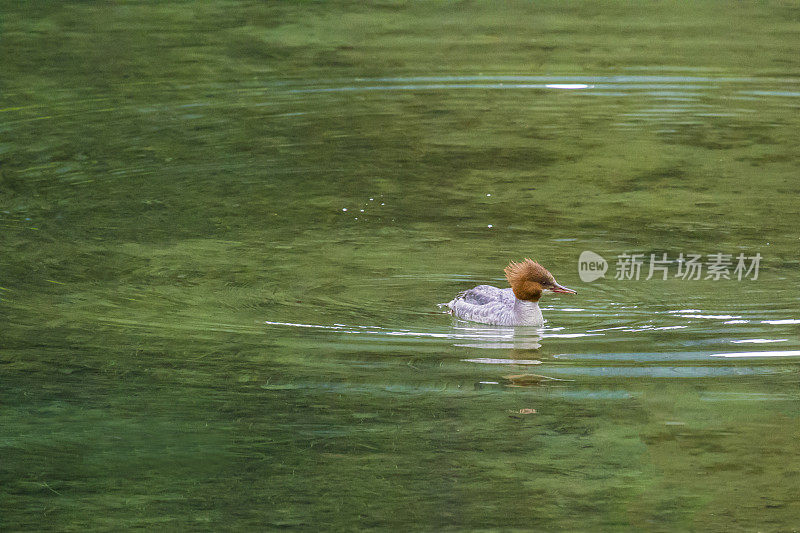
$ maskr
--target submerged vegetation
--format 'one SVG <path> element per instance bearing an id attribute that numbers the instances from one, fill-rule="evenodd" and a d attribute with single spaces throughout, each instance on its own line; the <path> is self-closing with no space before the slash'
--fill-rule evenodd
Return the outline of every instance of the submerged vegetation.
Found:
<path id="1" fill-rule="evenodd" d="M 0 527 L 7 530 L 198 529 L 328 529 L 783 530 L 800 520 L 796 359 L 784 355 L 798 348 L 798 143 L 800 10 L 790 4 L 559 2 L 358 3 L 110 2 L 4 2 L 0 50 L 3 84 L 0 99 Z M 437 312 L 436 304 L 480 282 L 502 285 L 498 272 L 509 260 L 530 255 L 543 260 L 578 297 L 551 301 L 544 333 L 472 328 Z M 764 257 L 759 281 L 614 281 L 613 265 L 605 279 L 579 286 L 575 262 L 583 249 L 609 257 L 624 253 L 759 253 Z M 716 357 L 766 347 L 781 357 Z"/>

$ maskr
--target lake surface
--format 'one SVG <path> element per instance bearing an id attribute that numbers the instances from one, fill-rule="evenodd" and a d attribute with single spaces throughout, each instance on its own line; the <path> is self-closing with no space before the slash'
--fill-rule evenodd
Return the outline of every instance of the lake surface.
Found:
<path id="1" fill-rule="evenodd" d="M 800 9 L 789 3 L 593 3 L 257 4 L 234 2 L 92 4 L 41 2 L 3 8 L 0 117 L 0 525 L 5 530 L 240 529 L 787 531 L 800 524 L 800 256 L 800 155 Z M 494 327 L 458 321 L 436 306 L 478 283 L 505 287 L 502 268 L 527 256 L 537 259 L 576 294 L 543 297 L 544 329 Z M 579 277 L 578 258 L 585 250 L 601 255 L 609 264 L 605 276 L 590 282 Z M 678 277 L 678 256 L 701 255 L 701 279 Z M 640 279 L 619 270 L 625 255 L 642 254 Z M 727 277 L 708 275 L 713 254 L 730 255 Z M 738 255 L 760 258 L 758 275 L 735 272 Z M 648 280 L 651 255 L 668 261 Z"/>

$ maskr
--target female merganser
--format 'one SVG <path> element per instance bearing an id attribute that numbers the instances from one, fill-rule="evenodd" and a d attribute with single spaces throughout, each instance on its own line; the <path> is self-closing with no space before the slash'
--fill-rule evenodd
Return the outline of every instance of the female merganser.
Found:
<path id="1" fill-rule="evenodd" d="M 576 294 L 576 291 L 558 284 L 551 273 L 535 261 L 528 258 L 521 262 L 511 262 L 504 271 L 511 288 L 502 289 L 487 285 L 481 285 L 458 294 L 452 301 L 443 305 L 448 307 L 453 315 L 466 320 L 488 324 L 510 326 L 543 326 L 544 320 L 538 302 L 544 290 L 555 293 Z"/>

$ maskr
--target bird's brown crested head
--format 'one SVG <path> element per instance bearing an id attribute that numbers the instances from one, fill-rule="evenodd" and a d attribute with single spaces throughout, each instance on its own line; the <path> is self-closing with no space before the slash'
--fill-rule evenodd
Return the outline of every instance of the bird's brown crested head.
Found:
<path id="1" fill-rule="evenodd" d="M 541 265 L 529 258 L 527 258 L 520 262 L 511 262 L 504 270 L 507 279 L 516 297 L 521 300 L 538 301 L 544 290 L 548 290 L 552 292 L 574 294 L 575 291 L 562 286 L 557 283 L 553 275 Z"/>

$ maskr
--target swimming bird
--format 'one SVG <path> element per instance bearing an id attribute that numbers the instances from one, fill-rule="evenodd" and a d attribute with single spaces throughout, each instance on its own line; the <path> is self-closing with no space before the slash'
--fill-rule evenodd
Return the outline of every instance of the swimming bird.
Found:
<path id="1" fill-rule="evenodd" d="M 453 315 L 466 320 L 488 324 L 508 326 L 542 326 L 544 321 L 538 302 L 543 292 L 570 294 L 576 294 L 576 291 L 558 284 L 550 272 L 532 259 L 527 258 L 520 262 L 512 262 L 503 270 L 511 287 L 503 289 L 487 285 L 480 285 L 460 293 L 450 302 L 442 305 L 448 307 Z"/>

